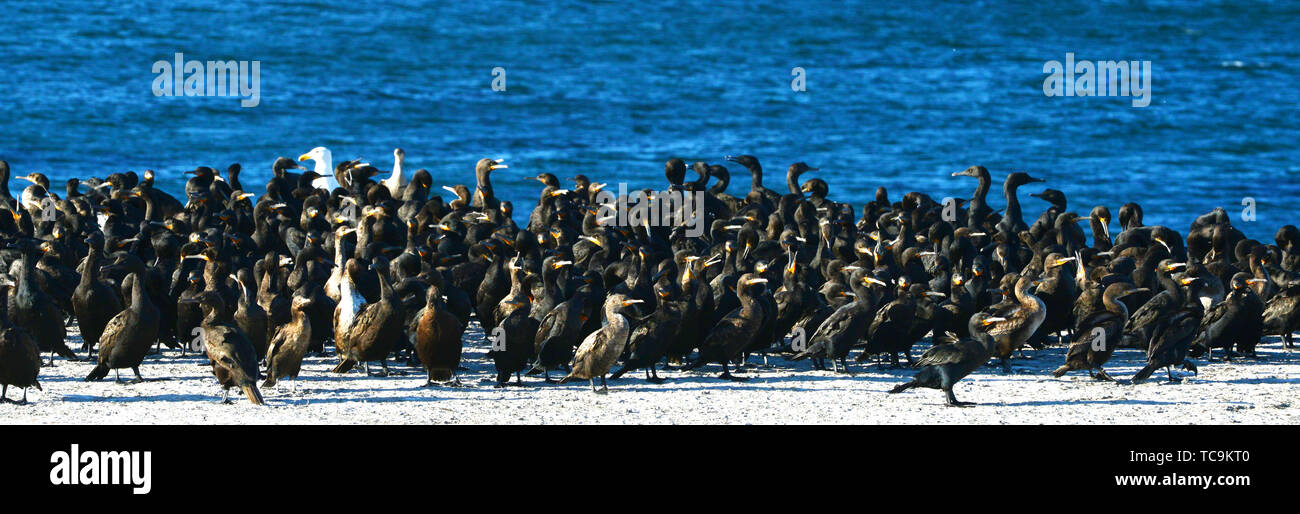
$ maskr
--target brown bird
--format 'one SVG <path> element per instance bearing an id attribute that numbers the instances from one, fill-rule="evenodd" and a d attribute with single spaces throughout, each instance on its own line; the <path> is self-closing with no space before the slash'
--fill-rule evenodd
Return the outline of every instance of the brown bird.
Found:
<path id="1" fill-rule="evenodd" d="M 416 319 L 416 352 L 428 375 L 427 385 L 438 383 L 459 383 L 455 376 L 455 371 L 460 362 L 462 351 L 462 335 L 465 329 L 458 318 L 447 309 L 443 302 L 440 288 L 433 284 L 427 291 L 426 304 Z"/>
<path id="2" fill-rule="evenodd" d="M 276 386 L 277 380 L 287 377 L 291 379 L 295 390 L 303 358 L 309 347 L 312 335 L 312 325 L 307 312 L 312 303 L 309 297 L 295 296 L 291 303 L 292 317 L 289 323 L 279 328 L 270 342 L 266 358 L 268 366 L 266 380 L 262 387 Z"/>
<path id="3" fill-rule="evenodd" d="M 606 299 L 604 305 L 605 325 L 585 338 L 577 350 L 571 364 L 572 370 L 560 383 L 565 383 L 573 379 L 589 379 L 594 393 L 603 394 L 609 392 L 605 382 L 605 376 L 626 347 L 631 331 L 630 322 L 618 311 L 627 306 L 644 302 L 638 299 L 631 299 L 621 294 L 613 294 Z M 594 379 L 597 375 L 602 378 L 602 389 L 597 390 L 594 384 Z"/>

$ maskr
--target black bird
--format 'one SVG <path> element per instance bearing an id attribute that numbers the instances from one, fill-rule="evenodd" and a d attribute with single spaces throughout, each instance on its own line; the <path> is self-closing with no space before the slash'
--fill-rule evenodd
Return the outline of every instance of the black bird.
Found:
<path id="1" fill-rule="evenodd" d="M 1213 306 L 1204 314 L 1196 337 L 1193 341 L 1188 355 L 1195 358 L 1205 355 L 1207 360 L 1212 360 L 1214 349 L 1220 348 L 1224 350 L 1224 360 L 1229 361 L 1234 354 L 1234 345 L 1238 353 L 1251 357 L 1255 357 L 1255 348 L 1263 335 L 1263 303 L 1250 285 L 1265 281 L 1265 279 L 1252 278 L 1250 274 L 1245 272 L 1237 272 L 1230 280 L 1230 291 L 1223 301 Z"/>
<path id="2" fill-rule="evenodd" d="M 257 362 L 253 345 L 237 326 L 231 322 L 231 316 L 219 292 L 207 291 L 194 298 L 186 301 L 199 303 L 204 312 L 204 319 L 201 325 L 205 350 L 212 366 L 212 371 L 222 388 L 222 403 L 229 403 L 228 390 L 232 387 L 238 387 L 243 391 L 251 403 L 263 406 L 264 402 L 255 382 L 259 375 Z"/>
<path id="3" fill-rule="evenodd" d="M 1180 365 L 1195 374 L 1197 370 L 1195 363 L 1187 359 L 1189 348 L 1198 331 L 1203 313 L 1202 307 L 1198 298 L 1199 288 L 1204 279 L 1192 277 L 1187 279 L 1188 294 L 1181 307 L 1160 319 L 1154 328 L 1147 352 L 1147 365 L 1138 371 L 1132 379 L 1132 383 L 1136 384 L 1144 381 L 1155 371 L 1161 368 L 1166 368 L 1170 382 L 1178 381 L 1172 373 L 1172 366 Z"/>
<path id="4" fill-rule="evenodd" d="M 937 343 L 921 355 L 915 365 L 921 369 L 912 379 L 891 389 L 889 393 L 894 394 L 918 387 L 941 389 L 945 394 L 945 402 L 947 406 L 964 407 L 974 405 L 974 402 L 959 402 L 953 392 L 953 386 L 958 381 L 982 366 L 993 356 L 995 348 L 995 339 L 987 337 L 976 339 L 959 339 L 952 332 L 936 339 Z"/>
<path id="5" fill-rule="evenodd" d="M 269 316 L 257 300 L 256 283 L 253 279 L 252 269 L 245 267 L 238 270 L 234 276 L 239 287 L 239 294 L 234 315 L 234 321 L 247 336 L 253 344 L 258 360 L 264 359 L 267 354 L 270 336 L 274 335 L 269 324 Z"/>
<path id="6" fill-rule="evenodd" d="M 7 311 L 7 303 L 0 303 L 0 403 L 11 402 L 7 397 L 7 388 L 12 385 L 23 389 L 23 400 L 14 403 L 27 404 L 26 391 L 29 386 L 41 390 L 38 377 L 42 363 L 36 343 L 29 333 L 10 322 Z M 0 294 L 7 294 L 8 290 L 13 284 L 4 280 L 0 285 Z"/>
<path id="7" fill-rule="evenodd" d="M 853 300 L 834 310 L 816 329 L 812 336 L 806 342 L 806 348 L 790 359 L 796 361 L 811 357 L 818 359 L 830 359 L 834 372 L 840 372 L 839 365 L 844 367 L 843 372 L 848 373 L 846 358 L 851 349 L 867 332 L 873 320 L 871 314 L 874 309 L 872 293 L 866 284 L 872 283 L 885 287 L 885 283 L 871 276 L 868 270 L 858 269 L 853 272 L 850 282 Z"/>
<path id="8" fill-rule="evenodd" d="M 80 281 L 72 297 L 73 310 L 80 329 L 84 349 L 89 356 L 98 344 L 107 324 L 122 308 L 122 303 L 118 293 L 99 278 L 100 268 L 100 251 L 92 247 L 87 256 L 82 262 Z"/>
<path id="9" fill-rule="evenodd" d="M 1113 283 L 1108 286 L 1103 294 L 1104 310 L 1093 313 L 1079 322 L 1074 340 L 1067 349 L 1066 363 L 1053 372 L 1054 377 L 1060 377 L 1072 370 L 1087 370 L 1095 379 L 1113 381 L 1102 368 L 1118 346 L 1125 326 L 1129 317 L 1127 308 L 1121 299 L 1126 296 L 1146 291 L 1142 288 L 1136 288 L 1127 283 Z"/>
<path id="10" fill-rule="evenodd" d="M 592 285 L 584 285 L 575 296 L 561 303 L 542 317 L 534 338 L 534 353 L 536 359 L 530 372 L 544 371 L 544 380 L 548 383 L 554 382 L 549 375 L 550 371 L 568 363 L 572 360 L 573 352 L 581 341 L 583 325 L 588 321 L 586 315 L 588 299 L 593 291 Z"/>
<path id="11" fill-rule="evenodd" d="M 133 256 L 125 256 L 126 262 L 135 269 L 124 280 L 123 286 L 128 288 L 130 301 L 126 309 L 122 310 L 109 321 L 100 338 L 99 356 L 98 363 L 86 377 L 85 381 L 95 381 L 103 379 L 110 369 L 115 370 L 130 367 L 137 377 L 132 383 L 145 382 L 138 368 L 149 352 L 157 336 L 160 315 L 156 306 L 148 299 L 142 277 L 143 264 Z M 120 374 L 116 379 L 120 381 Z"/>
<path id="12" fill-rule="evenodd" d="M 519 299 L 508 298 L 501 303 L 510 308 L 509 313 L 488 335 L 491 346 L 488 356 L 492 358 L 497 372 L 496 387 L 503 387 L 509 384 L 510 375 L 516 375 L 517 380 L 514 385 L 523 385 L 522 378 L 517 375 L 527 368 L 533 352 L 534 342 L 538 328 L 538 322 L 529 316 L 528 301 Z"/>
<path id="13" fill-rule="evenodd" d="M 751 342 L 758 332 L 762 323 L 762 312 L 757 297 L 763 293 L 764 285 L 768 280 L 751 273 L 740 276 L 736 283 L 737 295 L 741 305 L 739 309 L 721 319 L 711 330 L 699 349 L 699 357 L 682 370 L 694 369 L 709 363 L 718 363 L 722 365 L 723 371 L 719 378 L 730 380 L 742 380 L 742 378 L 731 375 L 728 368 L 728 363 L 736 358 L 747 344 Z"/>
<path id="14" fill-rule="evenodd" d="M 656 365 L 666 354 L 669 345 L 678 334 L 683 315 L 682 306 L 672 297 L 675 286 L 670 283 L 659 282 L 654 285 L 657 309 L 633 328 L 629 338 L 628 355 L 622 367 L 609 376 L 611 380 L 617 379 L 629 371 L 640 369 L 646 369 L 646 380 L 652 383 L 659 383 L 664 380 L 657 376 Z"/>
<path id="15" fill-rule="evenodd" d="M 1293 334 L 1296 330 L 1300 330 L 1300 281 L 1293 281 L 1275 295 L 1266 303 L 1262 318 L 1265 335 L 1280 335 L 1284 342 L 1285 347 L 1289 349 L 1294 347 L 1293 340 Z"/>
<path id="16" fill-rule="evenodd" d="M 41 351 L 51 351 L 49 366 L 53 364 L 54 353 L 73 361 L 78 360 L 74 352 L 65 343 L 66 330 L 64 325 L 62 312 L 49 296 L 38 287 L 35 275 L 36 271 L 31 259 L 27 245 L 19 245 L 22 253 L 17 267 L 16 286 L 8 296 L 8 308 L 12 321 L 32 334 Z"/>

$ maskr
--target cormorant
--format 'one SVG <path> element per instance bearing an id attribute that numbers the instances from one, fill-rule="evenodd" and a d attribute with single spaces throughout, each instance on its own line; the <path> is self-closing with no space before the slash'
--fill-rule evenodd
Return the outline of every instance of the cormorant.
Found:
<path id="1" fill-rule="evenodd" d="M 626 347 L 631 333 L 630 324 L 620 311 L 627 306 L 643 303 L 643 300 L 633 299 L 621 294 L 613 294 L 606 298 L 603 307 L 603 312 L 606 322 L 604 326 L 586 337 L 576 352 L 571 365 L 572 369 L 568 375 L 559 381 L 560 385 L 575 379 L 588 379 L 594 392 L 602 395 L 608 391 L 605 376 Z M 602 379 L 602 389 L 597 390 L 593 379 L 598 376 Z"/>

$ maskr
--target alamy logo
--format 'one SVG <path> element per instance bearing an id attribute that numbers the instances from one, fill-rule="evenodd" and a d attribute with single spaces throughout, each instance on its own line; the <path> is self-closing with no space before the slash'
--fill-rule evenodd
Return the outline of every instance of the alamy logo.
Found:
<path id="1" fill-rule="evenodd" d="M 183 53 L 175 53 L 174 61 L 160 60 L 154 62 L 152 66 L 153 73 L 157 74 L 152 84 L 153 96 L 176 96 L 241 97 L 240 105 L 246 108 L 257 107 L 260 103 L 260 61 L 201 61 L 193 60 L 185 61 Z"/>
<path id="2" fill-rule="evenodd" d="M 1042 88 L 1044 95 L 1049 97 L 1066 96 L 1101 96 L 1118 97 L 1133 96 L 1132 107 L 1145 107 L 1150 104 L 1151 82 L 1151 61 L 1103 61 L 1075 60 L 1074 53 L 1067 53 L 1064 64 L 1055 60 L 1046 61 L 1042 71 L 1048 75 L 1044 80 Z"/>
<path id="3" fill-rule="evenodd" d="M 127 484 L 135 486 L 132 490 L 133 494 L 148 494 L 151 490 L 151 451 L 80 451 L 79 445 L 72 444 L 69 451 L 57 451 L 52 454 L 50 460 L 53 466 L 50 472 L 50 482 L 54 485 L 118 485 Z"/>

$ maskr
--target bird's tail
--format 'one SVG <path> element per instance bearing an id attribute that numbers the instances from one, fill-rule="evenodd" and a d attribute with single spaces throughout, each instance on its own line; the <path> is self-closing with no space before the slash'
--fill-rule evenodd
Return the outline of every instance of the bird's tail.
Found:
<path id="1" fill-rule="evenodd" d="M 1058 368 L 1052 372 L 1052 375 L 1057 378 L 1064 376 L 1070 369 L 1068 365 L 1063 365 Z"/>
<path id="2" fill-rule="evenodd" d="M 1152 375 L 1160 366 L 1153 364 L 1147 364 L 1133 376 L 1132 381 L 1134 384 L 1142 382 Z"/>
<path id="3" fill-rule="evenodd" d="M 809 346 L 809 347 L 793 356 L 788 359 L 791 361 L 800 361 L 817 355 L 821 352 L 822 346 L 820 342 L 816 343 Z"/>
<path id="4" fill-rule="evenodd" d="M 248 384 L 241 386 L 242 389 L 250 401 L 252 403 L 256 405 L 264 405 L 263 398 L 255 383 L 250 382 Z"/>
<path id="5" fill-rule="evenodd" d="M 917 387 L 918 383 L 914 380 L 898 385 L 887 392 L 890 394 L 894 394 L 902 392 L 912 388 Z"/>
<path id="6" fill-rule="evenodd" d="M 103 379 L 109 371 L 108 365 L 101 363 L 96 365 L 86 377 L 84 380 L 88 382 L 91 381 L 97 381 Z"/>
<path id="7" fill-rule="evenodd" d="M 55 352 L 59 355 L 71 361 L 75 361 L 79 359 L 74 351 L 65 344 L 61 343 L 55 348 Z"/>
<path id="8" fill-rule="evenodd" d="M 345 373 L 351 370 L 356 365 L 356 361 L 349 358 L 345 358 L 331 371 L 334 373 Z"/>

